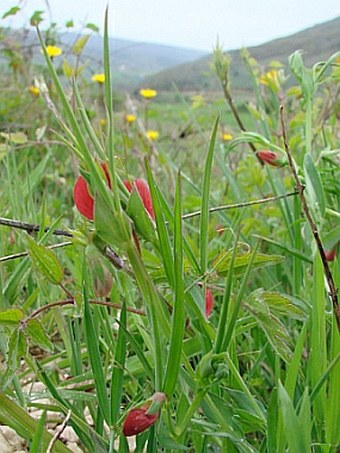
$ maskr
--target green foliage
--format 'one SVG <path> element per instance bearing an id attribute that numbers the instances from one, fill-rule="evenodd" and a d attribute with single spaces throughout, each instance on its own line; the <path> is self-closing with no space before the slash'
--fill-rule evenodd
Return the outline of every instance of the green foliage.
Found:
<path id="1" fill-rule="evenodd" d="M 0 422 L 11 427 L 26 440 L 31 451 L 45 450 L 52 439 L 47 429 L 51 412 L 59 424 L 67 417 L 82 450 L 108 452 L 130 450 L 121 429 L 128 412 L 148 406 L 160 414 L 154 425 L 137 436 L 135 451 L 227 451 L 233 452 L 336 451 L 339 440 L 340 338 L 329 295 L 323 264 L 297 194 L 290 166 L 272 167 L 260 163 L 255 152 L 265 148 L 285 159 L 287 145 L 324 248 L 336 254 L 328 264 L 337 289 L 340 285 L 339 252 L 339 107 L 336 95 L 339 81 L 337 53 L 310 68 L 299 53 L 292 54 L 287 69 L 274 60 L 265 75 L 252 55 L 244 51 L 241 58 L 253 89 L 251 102 L 233 104 L 233 79 L 239 59 L 226 57 L 220 47 L 215 55 L 215 68 L 221 81 L 229 79 L 222 94 L 226 99 L 187 93 L 158 93 L 155 99 L 142 100 L 133 95 L 119 111 L 114 102 L 106 15 L 103 62 L 104 85 L 87 81 L 80 62 L 89 40 L 84 36 L 69 48 L 75 60 L 50 58 L 44 45 L 57 38 L 55 25 L 39 36 L 45 57 L 44 65 L 23 64 L 27 55 L 20 47 L 7 53 L 3 71 L 12 96 L 0 99 L 0 116 L 7 128 L 0 132 L 0 166 L 2 210 L 0 220 Z M 73 186 L 80 172 L 87 186 L 83 201 L 94 204 L 94 220 L 83 218 L 73 206 Z M 147 178 L 156 221 L 148 215 L 143 198 L 135 189 L 129 194 L 123 181 Z M 284 144 L 278 109 L 283 103 L 287 140 Z M 159 139 L 147 139 L 146 130 L 159 131 Z M 37 421 L 29 414 L 33 407 L 43 411 Z M 55 451 L 69 451 L 59 440 L 53 447 Z M 166 401 L 155 401 L 152 396 L 165 392 Z M 34 80 L 39 92 L 27 90 Z M 43 392 L 34 390 L 36 382 L 43 386 Z M 87 23 L 87 29 L 96 33 L 96 27 Z M 289 86 L 295 76 L 297 86 Z M 132 122 L 125 116 L 134 113 Z"/>

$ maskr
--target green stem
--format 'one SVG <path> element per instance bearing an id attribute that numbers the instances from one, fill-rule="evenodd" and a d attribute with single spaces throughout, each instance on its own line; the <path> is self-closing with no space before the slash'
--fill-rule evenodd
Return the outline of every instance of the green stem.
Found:
<path id="1" fill-rule="evenodd" d="M 202 400 L 207 392 L 207 389 L 203 388 L 205 389 L 199 389 L 194 398 L 182 422 L 178 428 L 177 426 L 177 435 L 179 439 L 186 431 L 189 425 L 194 414 L 200 405 Z"/>
<path id="2" fill-rule="evenodd" d="M 161 302 L 152 282 L 146 270 L 141 257 L 139 253 L 132 243 L 127 246 L 127 253 L 136 278 L 137 283 L 141 291 L 144 302 L 150 315 L 150 321 L 154 342 L 155 384 L 155 391 L 161 391 L 163 375 L 163 359 L 162 338 L 161 331 L 167 339 L 170 335 L 170 326 L 169 319 L 167 319 Z"/>

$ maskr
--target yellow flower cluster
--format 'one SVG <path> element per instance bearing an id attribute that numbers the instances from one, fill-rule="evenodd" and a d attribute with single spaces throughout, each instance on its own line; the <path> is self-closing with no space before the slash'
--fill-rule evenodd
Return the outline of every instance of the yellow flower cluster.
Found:
<path id="1" fill-rule="evenodd" d="M 158 139 L 159 135 L 159 133 L 157 131 L 153 130 L 148 130 L 146 133 L 147 138 L 152 141 L 154 141 Z"/>
<path id="2" fill-rule="evenodd" d="M 260 76 L 259 80 L 261 84 L 266 85 L 270 87 L 276 91 L 278 91 L 280 87 L 280 82 L 278 70 L 272 69 L 266 73 Z"/>
<path id="3" fill-rule="evenodd" d="M 103 84 L 105 81 L 105 75 L 102 73 L 97 73 L 99 74 L 95 74 L 91 77 L 92 81 L 96 82 L 100 84 Z"/>
<path id="4" fill-rule="evenodd" d="M 50 58 L 55 58 L 53 57 L 60 56 L 62 53 L 62 49 L 56 46 L 50 45 L 49 44 L 46 48 L 47 53 Z"/>
<path id="5" fill-rule="evenodd" d="M 136 120 L 136 116 L 132 114 L 126 114 L 125 117 L 125 121 L 130 124 L 131 124 Z"/>
<path id="6" fill-rule="evenodd" d="M 34 96 L 36 96 L 36 97 L 40 95 L 40 91 L 38 87 L 32 85 L 28 87 L 28 91 Z"/>
<path id="7" fill-rule="evenodd" d="M 233 138 L 232 134 L 228 133 L 223 133 L 222 136 L 222 140 L 227 141 L 229 141 L 233 139 Z"/>
<path id="8" fill-rule="evenodd" d="M 156 90 L 147 88 L 148 89 L 142 89 L 139 91 L 140 95 L 146 99 L 150 99 L 155 97 L 157 95 L 157 91 Z"/>

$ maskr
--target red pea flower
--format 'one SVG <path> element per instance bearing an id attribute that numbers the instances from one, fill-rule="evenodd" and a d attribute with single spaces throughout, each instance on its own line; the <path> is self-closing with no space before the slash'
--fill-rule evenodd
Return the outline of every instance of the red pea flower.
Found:
<path id="1" fill-rule="evenodd" d="M 155 220 L 155 216 L 151 197 L 149 188 L 147 183 L 142 179 L 136 179 L 133 183 L 132 185 L 131 182 L 127 180 L 124 181 L 124 184 L 128 191 L 131 193 L 134 187 L 136 189 L 139 195 L 146 210 L 152 219 Z"/>
<path id="2" fill-rule="evenodd" d="M 136 435 L 144 431 L 154 424 L 158 418 L 160 414 L 160 408 L 166 397 L 164 393 L 156 392 L 152 397 L 150 402 L 138 408 L 134 408 L 130 410 L 126 417 L 124 421 L 122 430 L 125 437 Z M 156 402 L 159 406 L 159 410 L 151 414 L 147 413 L 151 405 Z"/>
<path id="3" fill-rule="evenodd" d="M 214 300 L 213 295 L 210 289 L 207 288 L 205 294 L 205 314 L 207 318 L 209 317 L 211 313 L 213 308 Z"/>
<path id="4" fill-rule="evenodd" d="M 212 311 L 214 302 L 213 294 L 209 288 L 206 288 L 205 295 L 205 314 L 207 318 L 209 317 Z M 203 285 L 202 282 L 198 282 L 198 285 L 201 289 Z"/>
<path id="5" fill-rule="evenodd" d="M 257 151 L 257 156 L 259 157 L 261 161 L 273 166 L 278 167 L 282 167 L 286 165 L 286 161 L 280 159 L 278 155 L 274 152 L 270 150 L 259 150 L 261 151 Z"/>
<path id="6" fill-rule="evenodd" d="M 75 184 L 73 193 L 74 195 L 74 201 L 75 205 L 79 212 L 89 220 L 93 220 L 94 216 L 94 198 L 90 195 L 87 182 L 82 176 L 79 176 Z M 109 186 L 111 189 L 111 185 L 106 163 L 102 163 L 101 166 L 105 174 L 106 179 Z"/>

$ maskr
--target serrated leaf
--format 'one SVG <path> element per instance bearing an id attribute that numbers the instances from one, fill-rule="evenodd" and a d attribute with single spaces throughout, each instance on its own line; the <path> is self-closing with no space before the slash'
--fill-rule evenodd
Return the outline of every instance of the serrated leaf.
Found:
<path id="1" fill-rule="evenodd" d="M 0 324 L 5 325 L 14 325 L 19 324 L 19 322 L 23 319 L 24 315 L 23 311 L 21 309 L 15 308 L 14 309 L 10 309 L 2 311 L 0 311 Z"/>
<path id="2" fill-rule="evenodd" d="M 7 140 L 12 143 L 16 145 L 19 145 L 24 144 L 28 142 L 28 138 L 26 134 L 22 132 L 13 132 L 9 133 L 1 132 L 0 135 Z"/>
<path id="3" fill-rule="evenodd" d="M 34 319 L 30 319 L 27 323 L 25 331 L 26 331 L 27 336 L 31 339 L 32 343 L 40 347 L 48 352 L 53 352 L 53 345 L 44 329 L 42 325 L 38 320 Z"/>
<path id="4" fill-rule="evenodd" d="M 303 303 L 295 298 L 275 292 L 266 291 L 260 288 L 252 293 L 252 297 L 256 298 L 259 303 L 267 305 L 270 310 L 278 315 L 288 316 L 295 319 L 305 319 L 305 314 L 301 307 Z M 299 303 L 300 306 L 296 305 Z"/>
<path id="5" fill-rule="evenodd" d="M 214 260 L 212 264 L 216 271 L 219 276 L 226 276 L 229 270 L 232 254 L 232 250 L 229 250 L 218 255 Z M 284 259 L 284 257 L 280 255 L 269 255 L 265 254 L 257 253 L 254 259 L 252 270 L 281 263 Z M 234 270 L 234 275 L 240 275 L 245 271 L 252 256 L 251 250 L 249 249 L 245 251 L 238 251 L 235 259 L 233 268 Z"/>
<path id="6" fill-rule="evenodd" d="M 22 333 L 19 329 L 16 329 L 11 335 L 8 342 L 8 347 L 6 361 L 6 370 L 1 379 L 1 383 L 2 391 L 11 383 L 15 373 L 19 366 L 21 357 L 25 355 L 26 349 L 25 339 Z"/>
<path id="7" fill-rule="evenodd" d="M 150 217 L 147 213 L 144 206 L 140 196 L 135 188 L 134 188 L 130 195 L 126 210 L 126 212 L 133 221 L 135 226 L 136 230 L 142 237 L 151 242 L 156 242 L 156 237 L 155 228 L 153 223 Z"/>
<path id="8" fill-rule="evenodd" d="M 3 14 L 2 19 L 6 19 L 4 18 L 15 15 L 18 11 L 20 11 L 21 8 L 17 6 L 11 8 Z"/>
<path id="9" fill-rule="evenodd" d="M 75 43 L 72 48 L 72 52 L 77 55 L 81 54 L 81 53 L 86 45 L 90 37 L 90 35 L 83 35 L 85 36 L 81 36 Z"/>
<path id="10" fill-rule="evenodd" d="M 259 296 L 259 292 L 256 291 L 250 294 L 245 305 L 251 314 L 253 315 L 260 327 L 265 333 L 269 342 L 278 355 L 285 361 L 288 362 L 292 354 L 290 347 L 291 341 L 290 334 L 283 323 L 270 311 L 269 306 L 264 303 Z"/>
<path id="11" fill-rule="evenodd" d="M 46 278 L 50 283 L 58 285 L 62 282 L 64 275 L 63 269 L 56 256 L 52 251 L 41 245 L 36 243 L 30 236 L 27 236 L 28 244 L 28 249 L 29 255 L 32 261 L 34 268 Z"/>

